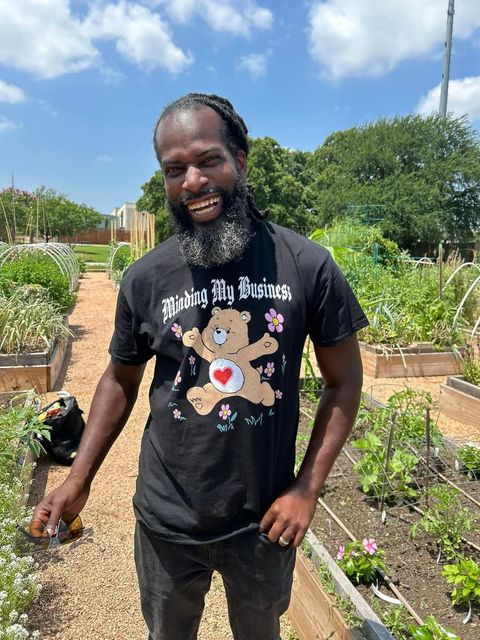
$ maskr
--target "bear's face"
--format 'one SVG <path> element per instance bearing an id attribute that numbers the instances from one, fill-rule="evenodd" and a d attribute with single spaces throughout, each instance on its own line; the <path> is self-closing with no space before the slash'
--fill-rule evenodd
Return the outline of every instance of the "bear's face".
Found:
<path id="1" fill-rule="evenodd" d="M 224 356 L 227 354 L 235 354 L 242 348 L 249 344 L 247 323 L 249 322 L 251 317 L 248 311 L 239 312 L 233 309 L 222 309 L 215 307 L 212 311 L 212 317 L 202 334 L 202 338 L 205 345 L 208 349 L 219 356 Z"/>

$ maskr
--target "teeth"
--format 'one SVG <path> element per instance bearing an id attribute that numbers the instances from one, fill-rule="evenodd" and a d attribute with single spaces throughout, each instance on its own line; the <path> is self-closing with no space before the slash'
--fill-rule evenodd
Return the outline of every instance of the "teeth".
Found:
<path id="1" fill-rule="evenodd" d="M 213 198 L 206 199 L 196 203 L 191 204 L 187 204 L 188 208 L 193 211 L 201 209 L 205 209 L 207 207 L 212 207 L 216 205 L 220 201 L 220 197 L 211 197 Z"/>

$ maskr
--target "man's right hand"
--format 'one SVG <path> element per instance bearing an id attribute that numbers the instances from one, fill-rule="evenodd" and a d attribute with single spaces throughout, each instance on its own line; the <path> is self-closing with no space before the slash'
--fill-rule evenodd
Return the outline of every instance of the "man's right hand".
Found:
<path id="1" fill-rule="evenodd" d="M 72 478 L 67 478 L 64 483 L 47 495 L 36 507 L 33 513 L 30 526 L 30 534 L 38 536 L 41 529 L 40 523 L 45 525 L 47 533 L 51 536 L 55 534 L 58 522 L 63 514 L 79 514 L 84 507 L 89 497 L 90 489 Z"/>

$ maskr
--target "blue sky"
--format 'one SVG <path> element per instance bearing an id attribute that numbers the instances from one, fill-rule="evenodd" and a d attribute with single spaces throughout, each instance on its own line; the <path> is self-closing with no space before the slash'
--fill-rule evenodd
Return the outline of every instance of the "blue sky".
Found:
<path id="1" fill-rule="evenodd" d="M 151 144 L 152 129 L 161 110 L 168 102 L 190 91 L 214 92 L 228 97 L 245 120 L 252 136 L 271 136 L 284 146 L 312 151 L 332 132 L 380 118 L 438 110 L 448 0 L 207 0 L 0 0 L 0 188 L 10 185 L 12 172 L 17 187 L 31 190 L 43 184 L 106 213 L 126 201 L 135 201 L 141 193 L 140 187 L 158 168 Z M 475 127 L 480 129 L 480 13 L 477 0 L 456 0 L 449 108 L 455 114 L 467 114 Z"/>

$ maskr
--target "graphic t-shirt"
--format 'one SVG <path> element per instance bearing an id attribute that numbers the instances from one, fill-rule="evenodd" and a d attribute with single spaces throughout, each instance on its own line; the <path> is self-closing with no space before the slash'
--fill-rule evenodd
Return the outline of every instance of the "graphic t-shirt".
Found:
<path id="1" fill-rule="evenodd" d="M 341 271 L 325 249 L 289 230 L 271 223 L 255 223 L 252 237 L 241 261 L 210 269 L 186 265 L 181 257 L 176 238 L 172 237 L 131 266 L 122 281 L 118 297 L 115 330 L 109 350 L 113 360 L 125 364 L 140 364 L 156 356 L 155 372 L 150 389 L 150 413 L 143 436 L 134 505 L 136 518 L 162 539 L 190 543 L 218 540 L 257 526 L 272 501 L 294 481 L 295 443 L 299 414 L 298 383 L 303 347 L 307 334 L 319 347 L 338 344 L 368 323 Z"/>

